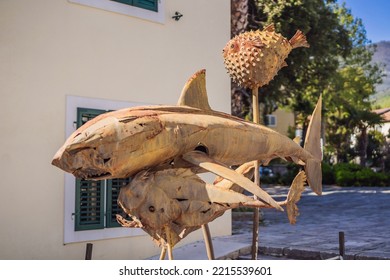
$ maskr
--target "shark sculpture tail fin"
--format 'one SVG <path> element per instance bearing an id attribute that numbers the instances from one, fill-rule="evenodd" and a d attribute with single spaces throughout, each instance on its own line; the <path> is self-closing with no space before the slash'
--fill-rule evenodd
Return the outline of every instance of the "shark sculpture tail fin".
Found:
<path id="1" fill-rule="evenodd" d="M 316 106 L 311 117 L 306 136 L 304 144 L 304 148 L 313 156 L 307 160 L 304 168 L 306 173 L 308 183 L 311 188 L 316 194 L 321 195 L 322 193 L 322 174 L 321 163 L 322 159 L 321 140 L 321 120 L 322 100 L 322 96 L 320 96 Z"/>

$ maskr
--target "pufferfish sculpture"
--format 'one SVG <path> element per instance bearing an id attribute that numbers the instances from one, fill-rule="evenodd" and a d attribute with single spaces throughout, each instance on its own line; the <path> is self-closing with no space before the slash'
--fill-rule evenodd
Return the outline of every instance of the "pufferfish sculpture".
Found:
<path id="1" fill-rule="evenodd" d="M 304 34 L 299 29 L 289 41 L 280 34 L 275 32 L 274 24 L 270 24 L 262 30 L 251 31 L 239 34 L 229 41 L 223 49 L 223 53 L 224 63 L 227 70 L 233 81 L 244 87 L 251 88 L 260 87 L 269 83 L 281 68 L 287 66 L 286 59 L 292 49 L 300 47 L 309 47 Z"/>

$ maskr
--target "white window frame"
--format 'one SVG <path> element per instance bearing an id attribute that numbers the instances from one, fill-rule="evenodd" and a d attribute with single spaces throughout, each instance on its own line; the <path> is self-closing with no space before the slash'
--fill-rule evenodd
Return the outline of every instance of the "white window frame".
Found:
<path id="1" fill-rule="evenodd" d="M 65 172 L 64 208 L 64 244 L 78 242 L 99 240 L 133 236 L 146 235 L 144 231 L 138 228 L 127 228 L 119 227 L 79 231 L 75 231 L 75 219 L 74 214 L 75 210 L 76 188 L 76 178 L 72 175 Z M 106 110 L 116 110 L 124 108 L 144 105 L 146 104 L 131 102 L 119 101 L 73 96 L 66 96 L 66 122 L 65 127 L 66 139 L 76 130 L 77 112 L 77 107 Z"/>
<path id="2" fill-rule="evenodd" d="M 270 127 L 276 127 L 277 125 L 277 116 L 272 114 L 268 114 L 267 116 L 266 114 L 267 120 L 267 126 Z M 272 124 L 270 120 L 273 119 L 274 119 L 274 123 Z"/>
<path id="3" fill-rule="evenodd" d="M 108 0 L 68 0 L 69 2 L 97 8 L 117 13 L 135 17 L 162 24 L 166 23 L 165 22 L 165 0 L 158 0 L 158 12 L 156 12 L 136 7 L 121 3 Z"/>

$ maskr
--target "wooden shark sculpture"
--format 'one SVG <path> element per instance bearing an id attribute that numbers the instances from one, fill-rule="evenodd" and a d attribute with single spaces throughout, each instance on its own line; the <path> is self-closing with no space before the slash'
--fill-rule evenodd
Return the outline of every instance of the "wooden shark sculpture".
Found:
<path id="1" fill-rule="evenodd" d="M 213 184 L 207 184 L 189 169 L 185 168 L 177 168 L 152 172 L 148 171 L 142 171 L 137 174 L 128 185 L 121 188 L 118 199 L 118 203 L 122 208 L 133 220 L 129 221 L 117 214 L 117 221 L 123 226 L 141 228 L 150 235 L 155 242 L 162 248 L 162 260 L 168 250 L 169 259 L 173 259 L 172 248 L 181 240 L 193 231 L 199 229 L 223 214 L 227 210 L 242 206 L 260 208 L 271 206 L 239 192 L 243 189 L 236 190 L 238 186 L 225 179 L 219 180 Z M 306 180 L 304 171 L 300 171 L 293 182 L 286 199 L 277 204 L 286 207 L 290 223 L 295 224 L 298 209 L 296 205 L 299 200 Z M 249 178 L 253 176 L 254 162 L 249 162 L 239 167 L 235 171 Z M 209 238 L 207 235 L 206 244 Z"/>
<path id="2" fill-rule="evenodd" d="M 250 123 L 223 113 L 212 111 L 208 103 L 205 82 L 205 70 L 200 70 L 185 85 L 177 106 L 151 106 L 131 108 L 104 114 L 87 123 L 72 134 L 56 154 L 52 163 L 77 177 L 93 180 L 134 176 L 138 179 L 145 169 L 151 177 L 158 178 L 159 183 L 149 195 L 151 200 L 159 190 L 164 189 L 164 181 L 172 182 L 172 174 L 176 174 L 176 184 L 184 178 L 193 184 L 196 180 L 191 176 L 184 176 L 182 170 L 193 170 L 185 172 L 197 172 L 210 171 L 222 177 L 215 185 L 225 190 L 215 189 L 213 198 L 208 198 L 198 195 L 198 203 L 212 204 L 214 208 L 213 216 L 204 216 L 193 225 L 189 223 L 182 225 L 180 234 L 164 230 L 165 234 L 159 234 L 161 240 L 172 247 L 181 236 L 202 224 L 213 220 L 227 209 L 241 205 L 256 207 L 272 207 L 282 210 L 281 206 L 285 205 L 290 222 L 294 224 L 297 210 L 296 204 L 303 189 L 304 173 L 299 173 L 293 183 L 286 203 L 276 202 L 264 191 L 243 175 L 242 170 L 235 171 L 227 167 L 256 159 L 265 164 L 275 157 L 281 157 L 305 166 L 308 177 L 309 184 L 316 193 L 321 194 L 321 152 L 319 135 L 321 118 L 321 98 L 313 114 L 305 142 L 305 150 L 288 138 L 263 126 Z M 136 218 L 130 225 L 143 228 L 153 236 L 162 228 L 152 228 L 147 220 L 143 223 L 136 223 L 137 215 L 145 212 L 134 212 L 135 207 L 125 203 L 122 197 L 119 202 L 126 212 Z M 240 194 L 244 189 L 258 196 L 261 202 L 246 198 Z M 134 180 L 133 187 L 146 186 L 138 180 Z M 183 211 L 183 217 L 191 217 L 194 213 Z M 203 189 L 210 190 L 204 182 L 199 184 Z M 216 194 L 220 195 L 218 202 L 214 202 Z M 195 200 L 188 192 L 188 200 Z M 172 215 L 171 221 L 177 222 Z M 168 195 L 168 200 L 175 198 Z M 203 224 L 202 228 L 206 228 L 207 224 Z"/>
<path id="3" fill-rule="evenodd" d="M 77 177 L 92 180 L 130 177 L 143 170 L 179 168 L 191 168 L 196 173 L 209 171 L 238 185 L 256 196 L 265 203 L 277 209 L 283 210 L 274 199 L 249 179 L 228 167 L 259 159 L 264 164 L 277 157 L 283 158 L 304 166 L 308 183 L 315 193 L 321 194 L 322 185 L 320 136 L 321 114 L 321 97 L 312 116 L 303 148 L 287 137 L 267 127 L 242 120 L 227 114 L 211 110 L 208 103 L 205 82 L 205 69 L 194 74 L 185 85 L 177 106 L 146 106 L 129 108 L 102 114 L 83 125 L 72 134 L 54 156 L 52 164 Z"/>

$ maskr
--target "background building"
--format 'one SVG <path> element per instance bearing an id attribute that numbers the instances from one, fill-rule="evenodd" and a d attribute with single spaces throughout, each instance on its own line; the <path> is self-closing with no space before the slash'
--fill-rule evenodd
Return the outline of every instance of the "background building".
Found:
<path id="1" fill-rule="evenodd" d="M 105 215 L 103 229 L 75 230 L 76 216 L 76 184 L 74 178 L 51 165 L 51 159 L 66 138 L 77 126 L 79 108 L 99 110 L 112 110 L 140 104 L 175 104 L 186 81 L 195 71 L 203 68 L 207 69 L 207 84 L 211 106 L 216 110 L 230 113 L 230 80 L 225 71 L 221 54 L 222 49 L 230 37 L 230 1 L 220 0 L 209 1 L 153 0 L 114 1 L 106 0 L 5 0 L 0 2 L 0 116 L 0 167 L 1 172 L 0 219 L 0 259 L 84 259 L 86 242 L 94 243 L 93 259 L 142 259 L 156 254 L 160 251 L 143 231 L 107 226 L 109 220 Z M 231 217 L 229 212 L 210 225 L 213 236 L 231 234 Z M 188 236 L 179 246 L 203 238 L 199 231 Z M 178 22 L 172 18 L 177 10 L 183 15 Z"/>

